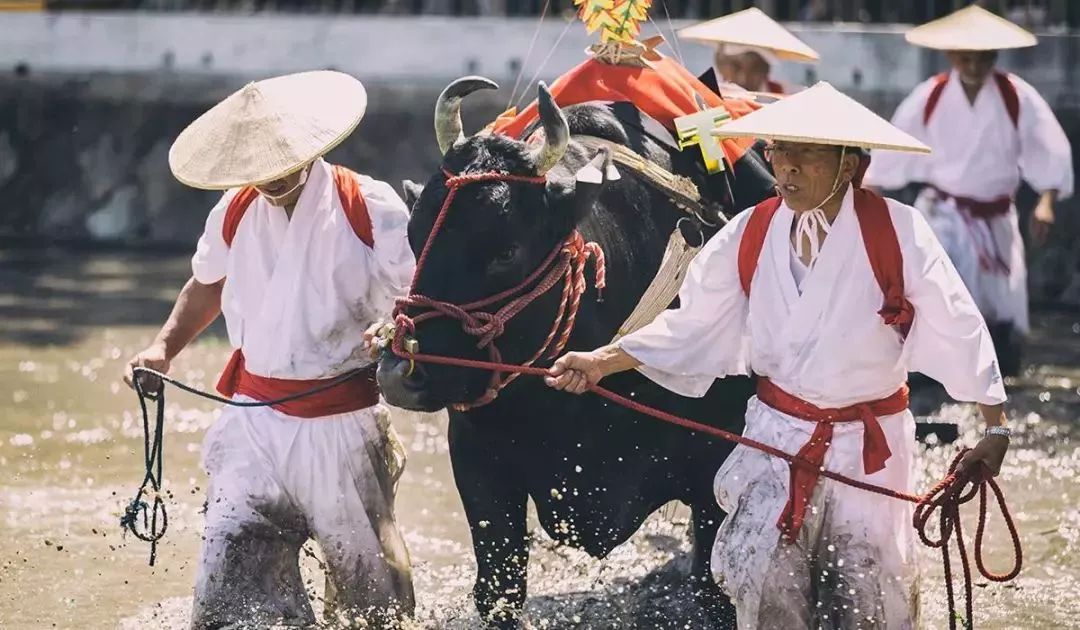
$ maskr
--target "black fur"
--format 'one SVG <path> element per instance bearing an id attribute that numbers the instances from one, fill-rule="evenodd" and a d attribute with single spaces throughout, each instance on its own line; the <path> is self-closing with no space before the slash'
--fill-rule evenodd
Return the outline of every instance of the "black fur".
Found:
<path id="1" fill-rule="evenodd" d="M 718 615 L 732 615 L 710 575 L 709 556 L 722 514 L 713 498 L 712 479 L 732 445 L 649 419 L 589 395 L 579 397 L 550 390 L 538 379 L 525 377 L 510 385 L 494 403 L 466 412 L 451 412 L 449 436 L 453 470 L 472 533 L 478 572 L 474 592 L 477 608 L 495 624 L 513 625 L 526 596 L 526 500 L 531 497 L 547 534 L 600 558 L 630 537 L 650 513 L 671 500 L 682 501 L 693 509 L 694 533 L 693 577 L 705 603 Z M 565 157 L 547 176 L 547 184 L 509 183 L 473 184 L 460 189 L 416 287 L 422 295 L 461 304 L 491 295 L 521 281 L 575 227 L 602 246 L 607 256 L 608 286 L 600 303 L 591 287 L 584 297 L 568 350 L 589 350 L 607 343 L 635 305 L 657 270 L 669 235 L 682 214 L 667 198 L 623 170 L 621 180 L 607 184 L 592 212 L 582 213 L 573 202 L 575 172 L 594 156 L 573 139 Z M 584 104 L 565 110 L 572 135 L 589 134 L 625 144 L 660 165 L 693 178 L 703 190 L 736 196 L 723 205 L 728 213 L 752 205 L 772 191 L 772 179 L 757 153 L 748 153 L 731 173 L 706 179 L 691 152 L 678 153 L 661 127 L 624 105 Z M 646 404 L 739 433 L 752 384 L 745 377 L 719 380 L 704 399 L 683 399 L 633 372 L 612 376 L 604 385 Z M 380 366 L 380 381 L 391 404 L 426 410 L 475 399 L 484 393 L 490 374 L 477 370 L 425 365 L 406 384 L 399 360 L 387 355 Z M 458 174 L 496 170 L 519 174 L 534 174 L 524 143 L 499 136 L 477 136 L 448 151 L 443 168 Z M 559 295 L 556 289 L 522 312 L 496 342 L 506 362 L 521 363 L 535 351 L 549 332 Z M 416 330 L 421 352 L 476 359 L 488 358 L 454 321 L 442 319 L 423 324 Z M 432 175 L 415 205 L 409 227 L 411 247 L 419 254 L 446 196 L 445 175 Z"/>

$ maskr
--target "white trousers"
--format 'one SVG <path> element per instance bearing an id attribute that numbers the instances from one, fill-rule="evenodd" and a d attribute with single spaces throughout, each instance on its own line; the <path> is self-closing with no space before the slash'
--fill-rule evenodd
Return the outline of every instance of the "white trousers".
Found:
<path id="1" fill-rule="evenodd" d="M 933 188 L 925 188 L 914 204 L 924 215 L 952 261 L 988 324 L 1011 322 L 1016 330 L 1025 335 L 1030 331 L 1025 253 L 1015 204 L 1003 215 L 988 219 L 974 218 L 951 199 L 941 199 Z"/>
<path id="2" fill-rule="evenodd" d="M 717 534 L 712 559 L 714 577 L 736 605 L 739 629 L 871 629 L 908 630 L 916 627 L 918 616 L 918 580 L 911 504 L 820 478 L 795 543 L 782 541 L 777 522 L 788 499 L 790 474 L 787 462 L 739 444 L 716 475 L 715 489 L 718 502 L 729 513 Z M 892 453 L 883 470 L 868 476 L 863 472 L 861 422 L 838 424 L 824 463 L 827 469 L 870 483 L 908 492 L 912 486 L 916 451 L 914 417 L 908 412 L 879 418 Z M 809 440 L 815 425 L 772 409 L 754 397 L 748 402 L 745 436 L 795 454 Z"/>
<path id="3" fill-rule="evenodd" d="M 301 546 L 311 537 L 320 545 L 326 561 L 327 610 L 365 619 L 374 628 L 414 611 L 409 555 L 395 521 L 393 508 L 396 484 L 405 463 L 404 452 L 389 423 L 388 409 L 378 405 L 365 410 L 313 419 L 294 418 L 268 408 L 227 407 L 205 437 L 202 463 L 210 478 L 206 509 L 206 526 L 196 583 L 192 627 L 200 630 L 238 624 L 243 627 L 264 627 L 273 623 L 312 624 L 315 620 L 299 571 L 298 557 Z"/>

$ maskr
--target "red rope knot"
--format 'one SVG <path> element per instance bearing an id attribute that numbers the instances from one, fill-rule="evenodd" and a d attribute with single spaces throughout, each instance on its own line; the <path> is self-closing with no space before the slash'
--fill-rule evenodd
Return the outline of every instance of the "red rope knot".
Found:
<path id="1" fill-rule="evenodd" d="M 598 293 L 598 302 L 602 302 L 602 293 L 606 285 L 606 260 L 602 247 L 597 243 L 593 241 L 586 242 L 581 234 L 576 231 L 567 239 L 564 251 L 572 257 L 572 261 L 583 269 L 585 262 L 591 257 L 594 262 L 595 272 L 594 285 Z M 574 287 L 584 293 L 586 286 L 583 272 L 575 279 L 580 283 L 580 287 Z"/>
<path id="2" fill-rule="evenodd" d="M 506 321 L 499 313 L 491 313 L 480 311 L 467 313 L 467 319 L 462 319 L 462 329 L 471 336 L 479 337 L 476 347 L 481 349 L 487 347 L 497 338 L 504 334 Z"/>
<path id="3" fill-rule="evenodd" d="M 892 455 L 886 436 L 878 418 L 869 404 L 862 404 L 857 406 L 858 412 L 864 428 L 862 454 L 865 473 L 869 475 L 879 472 L 885 468 L 887 461 Z"/>
<path id="4" fill-rule="evenodd" d="M 414 320 L 403 312 L 402 306 L 401 302 L 408 302 L 407 298 L 399 301 L 399 305 L 395 317 L 395 328 L 397 329 L 395 333 L 395 339 L 401 336 L 401 333 L 410 334 L 415 334 L 415 324 Z"/>
<path id="5" fill-rule="evenodd" d="M 883 306 L 878 312 L 886 324 L 895 327 L 905 338 L 909 332 L 914 320 L 915 311 L 913 305 L 901 294 L 895 294 L 886 296 Z"/>

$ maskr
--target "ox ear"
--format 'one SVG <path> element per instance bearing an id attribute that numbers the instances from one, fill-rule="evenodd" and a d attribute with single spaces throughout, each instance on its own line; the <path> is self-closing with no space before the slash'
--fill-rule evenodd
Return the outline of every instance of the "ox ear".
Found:
<path id="1" fill-rule="evenodd" d="M 411 213 L 418 199 L 423 191 L 423 185 L 417 183 L 407 179 L 402 181 L 402 186 L 404 194 L 404 199 L 406 206 L 410 213 Z"/>
<path id="2" fill-rule="evenodd" d="M 565 185 L 549 184 L 549 202 L 556 206 L 569 207 L 575 225 L 591 212 L 608 182 L 619 180 L 620 176 L 612 161 L 610 151 L 606 148 L 601 148 L 593 159 L 576 172 L 571 193 Z"/>

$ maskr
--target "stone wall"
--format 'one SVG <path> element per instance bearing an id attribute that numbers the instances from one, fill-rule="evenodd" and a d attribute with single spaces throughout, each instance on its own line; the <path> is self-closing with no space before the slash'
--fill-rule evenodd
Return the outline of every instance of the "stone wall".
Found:
<path id="1" fill-rule="evenodd" d="M 188 123 L 235 87 L 235 82 L 223 80 L 162 80 L 143 77 L 32 77 L 0 78 L 0 198 L 8 201 L 0 207 L 0 235 L 73 240 L 117 241 L 129 244 L 151 243 L 190 245 L 197 238 L 208 210 L 219 193 L 192 190 L 175 181 L 168 170 L 167 155 L 171 142 Z M 391 183 L 398 189 L 402 178 L 423 179 L 438 169 L 438 153 L 432 128 L 432 106 L 442 86 L 401 87 L 369 85 L 369 110 L 358 131 L 328 158 Z M 490 95 L 478 95 L 470 100 L 465 122 L 475 128 L 494 117 L 505 105 Z"/>

